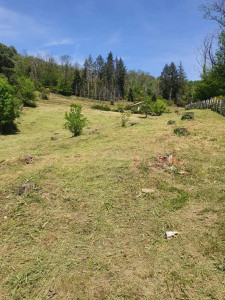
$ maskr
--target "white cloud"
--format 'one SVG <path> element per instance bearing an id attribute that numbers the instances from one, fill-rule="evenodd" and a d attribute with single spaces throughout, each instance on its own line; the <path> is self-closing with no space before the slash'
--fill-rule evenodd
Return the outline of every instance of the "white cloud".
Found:
<path id="1" fill-rule="evenodd" d="M 27 15 L 11 10 L 1 7 L 0 8 L 0 39 L 10 39 L 15 38 L 13 39 L 28 38 L 34 38 L 34 36 L 39 37 L 45 37 L 46 35 L 46 30 L 47 28 L 41 24 L 36 22 L 34 19 Z"/>
<path id="2" fill-rule="evenodd" d="M 66 39 L 57 40 L 51 41 L 53 42 L 49 42 L 45 44 L 43 45 L 47 47 L 62 45 L 70 45 L 75 44 L 75 41 L 73 39 L 69 38 L 64 38 Z"/>

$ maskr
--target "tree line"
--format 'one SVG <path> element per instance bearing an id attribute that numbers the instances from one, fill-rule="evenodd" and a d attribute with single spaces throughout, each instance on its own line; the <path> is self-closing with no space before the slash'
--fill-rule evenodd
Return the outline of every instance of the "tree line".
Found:
<path id="1" fill-rule="evenodd" d="M 58 93 L 66 96 L 73 95 L 107 101 L 125 99 L 129 101 L 142 101 L 147 97 L 155 97 L 164 98 L 169 100 L 173 99 L 177 105 L 182 102 L 177 100 L 184 96 L 188 82 L 181 63 L 178 72 L 174 63 L 165 66 L 160 77 L 156 78 L 147 73 L 140 70 L 136 71 L 127 69 L 122 58 L 114 57 L 110 51 L 105 60 L 101 54 L 95 59 L 90 55 L 86 58 L 82 67 L 77 64 L 73 64 L 70 56 L 64 55 L 60 57 L 59 62 L 52 56 L 48 54 L 35 56 L 23 55 L 19 54 L 13 46 L 8 47 L 0 43 L 0 76 L 5 79 L 19 91 L 22 86 L 27 86 L 31 90 L 33 85 L 36 90 L 41 91 L 46 89 L 54 93 Z M 34 101 L 32 98 L 30 104 Z"/>

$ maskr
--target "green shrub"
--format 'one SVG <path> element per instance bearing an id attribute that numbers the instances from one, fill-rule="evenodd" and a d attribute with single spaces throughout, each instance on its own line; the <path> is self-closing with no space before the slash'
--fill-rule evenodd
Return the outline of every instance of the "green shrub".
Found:
<path id="1" fill-rule="evenodd" d="M 135 114 L 140 114 L 140 111 L 137 109 L 132 109 L 132 113 Z"/>
<path id="2" fill-rule="evenodd" d="M 96 109 L 104 111 L 111 111 L 110 107 L 107 105 L 100 105 L 96 104 L 98 105 L 92 105 L 91 107 L 92 109 Z"/>
<path id="3" fill-rule="evenodd" d="M 48 95 L 47 90 L 46 92 L 45 90 L 41 92 L 41 99 L 46 100 L 50 99 L 48 97 Z"/>
<path id="4" fill-rule="evenodd" d="M 164 112 L 168 112 L 168 109 L 166 103 L 162 100 L 156 100 L 156 102 L 152 102 L 151 100 L 147 99 L 141 104 L 140 108 L 140 112 L 145 114 L 146 116 L 150 114 L 152 115 L 159 116 Z"/>
<path id="5" fill-rule="evenodd" d="M 46 92 L 42 92 L 41 95 L 41 99 L 46 100 L 50 99 L 48 98 L 48 94 Z"/>
<path id="6" fill-rule="evenodd" d="M 167 100 L 166 102 L 168 106 L 174 106 L 175 104 L 174 100 Z M 162 98 L 161 100 L 163 100 Z"/>
<path id="7" fill-rule="evenodd" d="M 121 103 L 118 103 L 115 111 L 118 112 L 122 112 L 120 113 L 124 112 L 125 108 L 125 105 Z"/>
<path id="8" fill-rule="evenodd" d="M 66 89 L 60 89 L 59 88 L 58 93 L 64 96 L 69 96 L 73 95 L 73 93 L 72 89 L 68 89 L 70 88 Z"/>
<path id="9" fill-rule="evenodd" d="M 59 92 L 59 90 L 57 86 L 54 86 L 50 88 L 50 92 L 53 93 L 58 94 Z"/>
<path id="10" fill-rule="evenodd" d="M 131 104 L 127 104 L 124 106 L 124 110 L 131 110 Z"/>
<path id="11" fill-rule="evenodd" d="M 170 120 L 167 122 L 167 126 L 168 125 L 176 124 L 176 121 L 172 120 Z"/>
<path id="12" fill-rule="evenodd" d="M 84 126 L 86 125 L 86 118 L 81 114 L 82 106 L 78 104 L 72 103 L 71 103 L 70 107 L 70 111 L 68 114 L 66 111 L 65 115 L 66 123 L 64 124 L 64 128 L 69 129 L 69 131 L 74 135 L 72 136 L 77 136 L 81 134 Z"/>
<path id="13" fill-rule="evenodd" d="M 194 120 L 194 112 L 186 112 L 185 114 L 184 112 L 181 118 L 181 120 Z"/>
<path id="14" fill-rule="evenodd" d="M 166 104 L 163 100 L 157 100 L 156 102 L 152 102 L 150 106 L 151 113 L 157 116 L 160 116 L 163 112 L 167 112 L 169 111 Z"/>
<path id="15" fill-rule="evenodd" d="M 127 111 L 129 112 L 121 112 L 121 115 L 122 127 L 125 127 L 130 118 L 131 114 L 131 112 Z"/>
<path id="16" fill-rule="evenodd" d="M 145 114 L 146 118 L 147 118 L 147 117 L 151 112 L 151 104 L 152 104 L 150 100 L 146 99 L 140 106 L 140 112 Z"/>
<path id="17" fill-rule="evenodd" d="M 18 112 L 16 106 L 16 104 L 14 98 L 14 91 L 13 89 L 6 80 L 0 78 L 0 134 L 4 134 L 16 131 L 17 129 L 15 124 L 14 123 L 15 118 L 18 116 Z"/>
<path id="18" fill-rule="evenodd" d="M 35 103 L 36 98 L 35 91 L 35 86 L 33 81 L 29 78 L 27 78 L 23 76 L 22 76 L 17 79 L 18 88 L 17 93 L 18 97 L 22 102 L 25 105 L 23 106 L 36 107 L 36 101 Z"/>
<path id="19" fill-rule="evenodd" d="M 178 128 L 174 129 L 174 133 L 179 136 L 186 136 L 190 134 L 188 130 L 185 128 L 179 127 L 181 128 Z"/>

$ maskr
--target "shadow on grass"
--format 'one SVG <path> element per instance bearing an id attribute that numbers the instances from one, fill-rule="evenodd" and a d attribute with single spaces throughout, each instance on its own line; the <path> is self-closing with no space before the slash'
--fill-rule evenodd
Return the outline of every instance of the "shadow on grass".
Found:
<path id="1" fill-rule="evenodd" d="M 16 124 L 11 124 L 6 126 L 5 126 L 0 129 L 0 135 L 4 135 L 2 136 L 9 135 L 14 135 L 19 133 L 20 132 Z"/>

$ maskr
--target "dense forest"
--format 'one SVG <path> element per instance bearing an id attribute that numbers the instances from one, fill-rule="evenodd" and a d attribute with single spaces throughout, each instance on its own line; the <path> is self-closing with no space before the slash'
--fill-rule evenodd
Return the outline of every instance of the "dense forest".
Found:
<path id="1" fill-rule="evenodd" d="M 193 100 L 193 91 L 188 96 L 188 82 L 182 64 L 177 68 L 173 62 L 169 65 L 165 66 L 160 78 L 155 78 L 148 73 L 141 71 L 127 70 L 122 58 L 114 57 L 111 51 L 105 59 L 100 55 L 94 60 L 90 54 L 81 68 L 78 64 L 72 64 L 70 56 L 66 55 L 61 56 L 59 62 L 52 56 L 47 54 L 43 56 L 39 55 L 37 57 L 19 54 L 13 46 L 10 47 L 0 44 L 0 68 L 1 78 L 5 79 L 19 91 L 21 86 L 27 85 L 31 89 L 33 85 L 37 91 L 48 91 L 68 96 L 73 95 L 101 100 L 112 100 L 125 99 L 129 101 L 140 101 L 147 97 L 151 97 L 155 94 L 168 100 L 174 99 L 178 105 L 178 98 L 188 100 Z"/>

